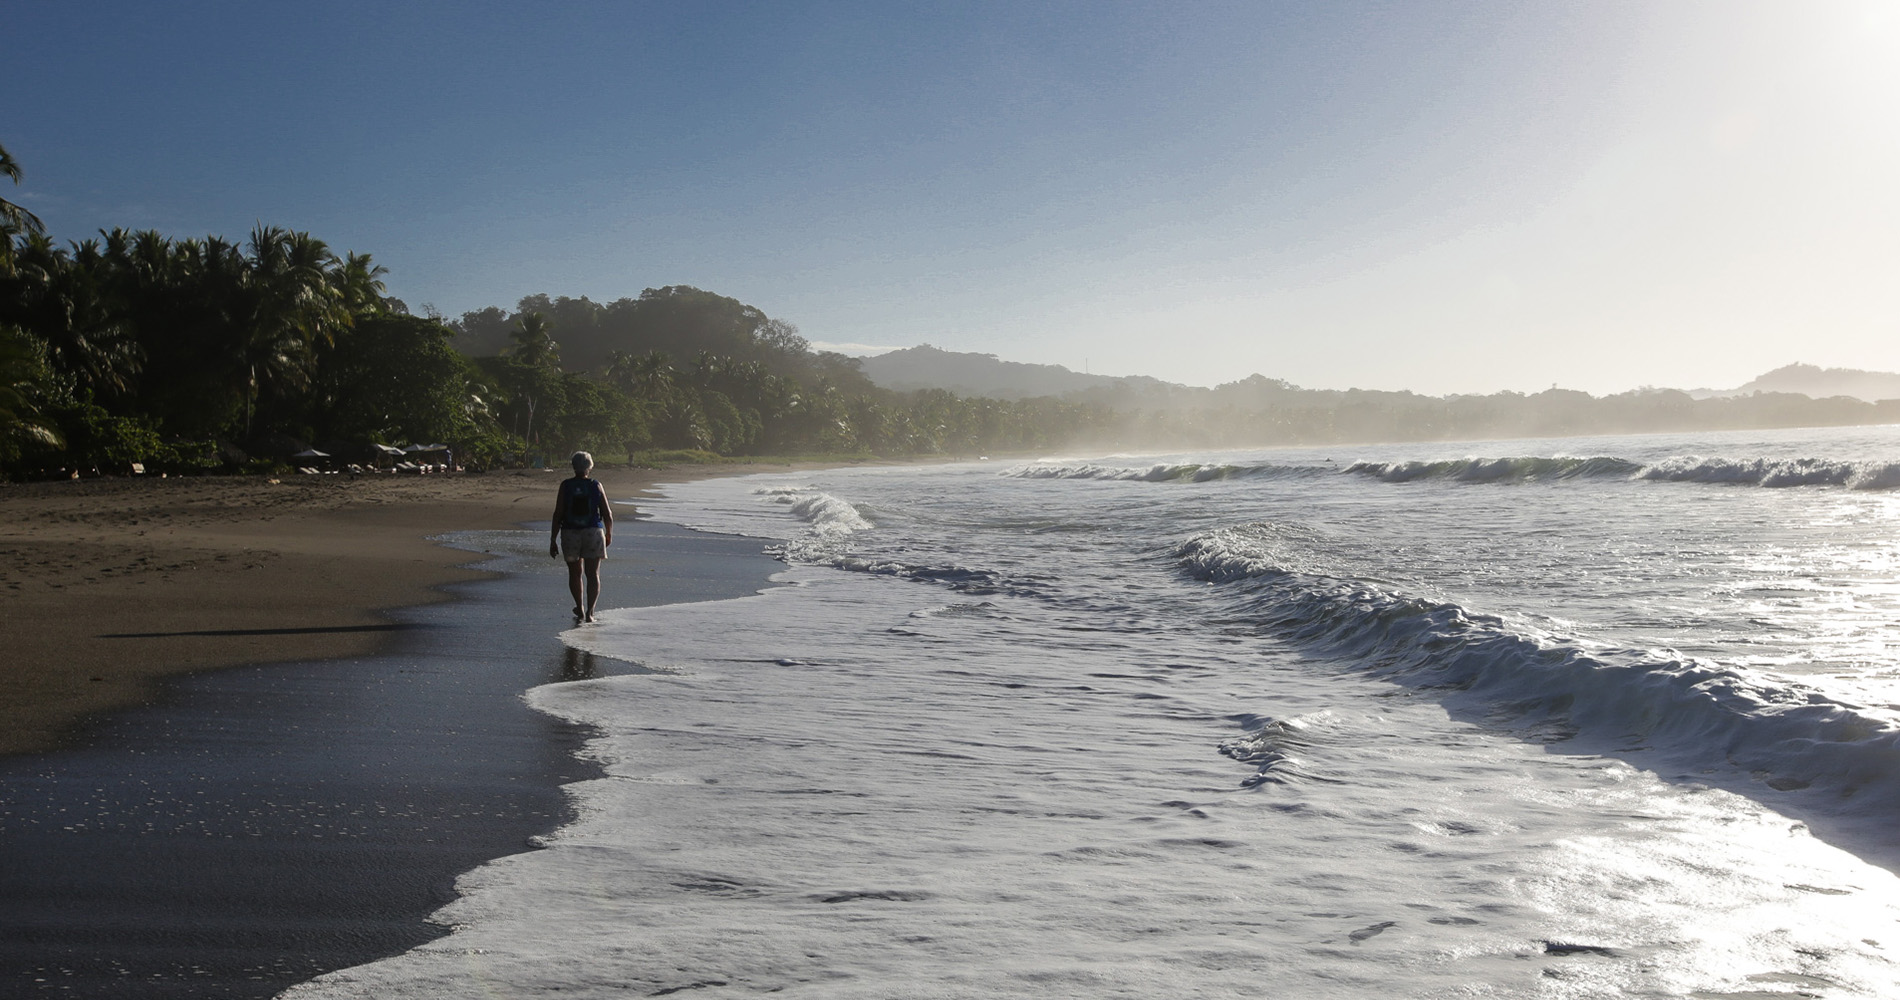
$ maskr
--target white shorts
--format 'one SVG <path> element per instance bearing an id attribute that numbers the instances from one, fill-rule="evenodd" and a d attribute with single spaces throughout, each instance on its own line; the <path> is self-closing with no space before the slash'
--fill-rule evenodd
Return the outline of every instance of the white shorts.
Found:
<path id="1" fill-rule="evenodd" d="M 566 561 L 574 562 L 586 559 L 604 559 L 606 555 L 605 528 L 573 529 L 564 529 L 560 531 L 560 547 Z"/>

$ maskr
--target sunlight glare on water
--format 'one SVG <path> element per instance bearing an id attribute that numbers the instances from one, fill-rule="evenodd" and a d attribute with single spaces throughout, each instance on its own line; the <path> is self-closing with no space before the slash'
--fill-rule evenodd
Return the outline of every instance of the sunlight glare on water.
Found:
<path id="1" fill-rule="evenodd" d="M 1867 996 L 1893 992 L 1900 897 L 1893 875 L 1841 848 L 1892 864 L 1894 734 L 1890 716 L 1847 695 L 1889 691 L 1895 664 L 1886 642 L 1895 596 L 1892 496 L 1845 485 L 1888 441 L 1869 431 L 1860 455 L 1827 455 L 1815 439 L 1586 442 L 1605 462 L 1464 461 L 1421 449 L 1330 455 L 1275 453 L 847 470 L 696 483 L 672 489 L 663 517 L 763 537 L 789 559 L 783 587 L 739 601 L 613 611 L 565 639 L 638 672 L 534 690 L 534 705 L 599 729 L 591 748 L 609 777 L 574 787 L 582 818 L 536 851 L 473 872 L 443 915 L 458 931 L 437 944 L 301 988 L 294 997 L 443 995 L 480 982 L 509 996 L 791 992 L 825 997 L 1271 995 L 1342 997 Z M 1836 483 L 1764 486 L 1802 457 L 1827 458 Z M 1499 442 L 1493 456 L 1550 455 L 1538 442 Z"/>
<path id="2" fill-rule="evenodd" d="M 744 601 L 619 611 L 572 639 L 597 654 L 625 656 L 660 671 L 538 689 L 536 705 L 603 728 L 595 747 L 610 776 L 576 787 L 584 815 L 541 851 L 495 864 L 463 881 L 469 896 L 444 911 L 458 933 L 397 960 L 337 976 L 305 995 L 428 996 L 463 988 L 472 965 L 509 995 L 601 996 L 687 987 L 715 996 L 773 990 L 848 997 L 1252 995 L 1264 986 L 1300 996 L 1591 996 L 1747 988 L 1751 976 L 1801 977 L 1848 990 L 1893 981 L 1894 970 L 1865 928 L 1896 926 L 1892 878 L 1809 838 L 1799 827 L 1725 791 L 1672 788 L 1617 761 L 1564 757 L 1448 719 L 1431 703 L 1365 680 L 1311 675 L 1295 656 L 1178 632 L 1129 636 L 1072 631 L 1032 602 L 1002 596 L 944 605 L 929 590 L 889 579 L 810 568 L 789 574 L 796 585 Z M 1248 737 L 1259 719 L 1308 720 L 1271 748 Z"/>

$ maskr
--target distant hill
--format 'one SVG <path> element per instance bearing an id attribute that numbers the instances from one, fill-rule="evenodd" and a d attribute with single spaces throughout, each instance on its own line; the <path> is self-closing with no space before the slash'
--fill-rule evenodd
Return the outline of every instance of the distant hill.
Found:
<path id="1" fill-rule="evenodd" d="M 791 324 L 768 317 L 762 310 L 728 297 L 686 285 L 646 289 L 636 298 L 623 298 L 604 304 L 587 299 L 539 294 L 522 297 L 513 313 L 496 306 L 466 313 L 451 325 L 457 330 L 454 347 L 469 357 L 480 358 L 502 353 L 512 345 L 512 334 L 526 315 L 539 313 L 550 326 L 562 369 L 573 372 L 603 373 L 617 350 L 638 357 L 652 353 L 664 354 L 678 369 L 693 368 L 702 354 L 761 364 L 774 375 L 795 377 L 808 386 L 824 382 L 847 393 L 867 392 L 872 384 L 858 369 L 857 360 L 832 352 L 815 352 Z"/>
<path id="2" fill-rule="evenodd" d="M 860 359 L 861 370 L 878 386 L 900 392 L 931 388 L 944 389 L 960 395 L 1010 399 L 1061 395 L 1090 389 L 1170 387 L 1168 383 L 1145 376 L 1117 377 L 1077 373 L 1063 366 L 1000 361 L 995 355 L 946 351 L 927 344 Z"/>
<path id="3" fill-rule="evenodd" d="M 1695 390 L 1690 394 L 1698 398 L 1707 398 L 1744 395 L 1760 392 L 1798 393 L 1817 399 L 1848 395 L 1868 402 L 1877 402 L 1884 399 L 1900 399 L 1900 373 L 1879 372 L 1838 368 L 1822 368 L 1818 366 L 1796 363 L 1768 372 L 1733 390 Z"/>

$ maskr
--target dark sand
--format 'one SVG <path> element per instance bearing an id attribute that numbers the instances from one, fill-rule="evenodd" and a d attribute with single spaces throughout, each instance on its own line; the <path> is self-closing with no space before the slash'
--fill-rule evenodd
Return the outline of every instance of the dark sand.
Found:
<path id="1" fill-rule="evenodd" d="M 265 997 L 314 975 L 401 951 L 446 932 L 424 918 L 452 896 L 455 876 L 492 858 L 525 850 L 569 815 L 560 785 L 593 773 L 572 755 L 585 733 L 526 708 L 519 695 L 536 683 L 615 672 L 623 665 L 567 650 L 555 635 L 569 623 L 563 569 L 551 559 L 504 577 L 448 569 L 472 556 L 435 547 L 434 554 L 401 556 L 465 579 L 445 590 L 464 599 L 380 616 L 365 608 L 312 608 L 292 626 L 194 629 L 212 644 L 257 639 L 310 655 L 333 654 L 336 642 L 377 641 L 385 650 L 369 657 L 242 667 L 182 676 L 142 690 L 150 702 L 73 729 L 64 749 L 0 760 L 0 996 L 167 997 Z M 622 519 L 605 573 L 603 607 L 736 597 L 759 589 L 778 564 L 760 554 L 760 543 Z M 97 648 L 119 643 L 135 658 L 168 640 L 113 639 L 100 619 L 81 614 L 63 622 Z M 378 559 L 349 570 L 346 556 L 334 568 L 341 576 L 379 572 Z M 326 614 L 372 618 L 323 626 Z M 524 482 L 537 498 L 554 480 Z"/>
<path id="2" fill-rule="evenodd" d="M 277 661 L 366 655 L 378 649 L 393 625 L 381 610 L 445 600 L 437 586 L 484 575 L 461 567 L 469 556 L 426 542 L 428 536 L 456 530 L 512 527 L 549 518 L 560 473 L 538 471 L 481 475 L 343 477 L 339 476 L 148 478 L 0 484 L 0 655 L 0 754 L 50 749 L 94 714 L 143 703 L 157 695 L 156 680 L 181 673 Z M 784 464 L 695 466 L 662 471 L 607 469 L 598 473 L 612 498 L 634 497 L 657 481 L 790 468 Z"/>

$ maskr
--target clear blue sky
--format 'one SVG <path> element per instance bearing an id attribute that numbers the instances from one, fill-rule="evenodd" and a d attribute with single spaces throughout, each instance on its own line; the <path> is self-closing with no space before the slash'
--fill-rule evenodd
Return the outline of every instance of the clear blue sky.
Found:
<path id="1" fill-rule="evenodd" d="M 12 193 L 66 239 L 114 226 L 242 238 L 257 221 L 300 229 L 388 266 L 391 293 L 451 315 L 540 291 L 609 300 L 665 284 L 691 284 L 746 300 L 824 344 L 940 347 L 1208 385 L 1259 372 L 1313 387 L 1409 388 L 1426 392 L 1733 385 L 1789 361 L 1900 371 L 1900 15 L 1883 2 L 1735 3 L 754 3 L 18 3 L 7 9 L 8 93 L 0 136 L 26 173 Z"/>

